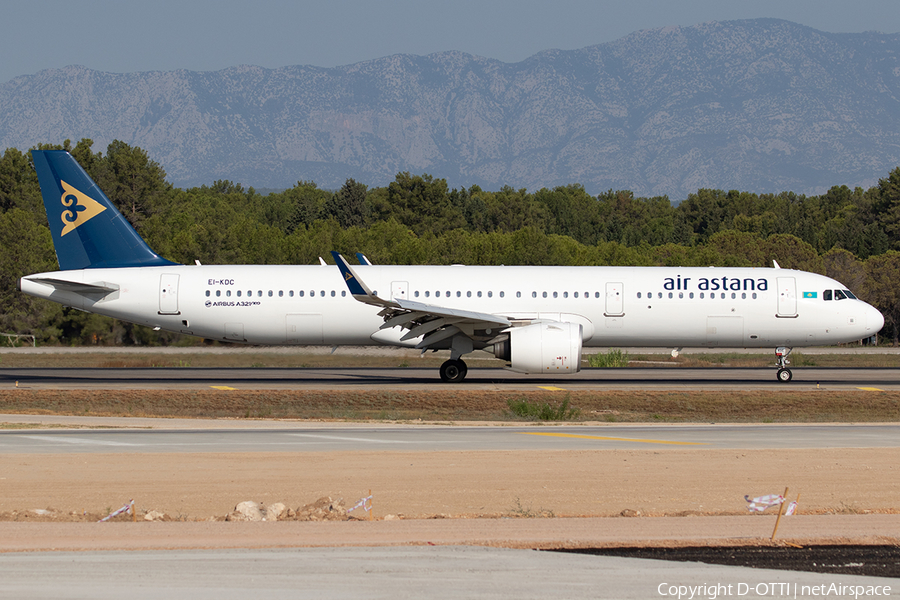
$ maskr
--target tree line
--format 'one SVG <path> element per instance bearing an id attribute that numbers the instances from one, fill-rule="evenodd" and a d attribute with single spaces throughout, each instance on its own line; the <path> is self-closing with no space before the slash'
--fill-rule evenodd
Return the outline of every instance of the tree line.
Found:
<path id="1" fill-rule="evenodd" d="M 900 322 L 900 252 L 900 166 L 869 189 L 836 186 L 821 195 L 773 194 L 702 189 L 675 204 L 666 197 L 641 198 L 624 189 L 591 196 L 579 183 L 531 192 L 506 186 L 491 192 L 476 186 L 451 190 L 444 179 L 401 172 L 385 187 L 372 187 L 349 178 L 339 190 L 320 189 L 314 181 L 300 180 L 290 189 L 264 194 L 225 179 L 185 190 L 168 183 L 164 169 L 141 149 L 115 140 L 103 152 L 94 152 L 89 138 L 75 144 L 39 145 L 39 149 L 67 149 L 155 251 L 175 262 L 213 264 L 315 264 L 332 249 L 347 253 L 363 252 L 376 264 L 771 266 L 774 259 L 782 266 L 830 275 L 885 314 L 886 332 L 897 344 Z M 18 293 L 14 284 L 22 275 L 58 269 L 31 154 L 10 147 L 0 157 L 0 299 L 5 309 L 0 319 L 0 332 L 34 334 L 41 343 L 171 344 L 179 337 L 80 312 Z"/>

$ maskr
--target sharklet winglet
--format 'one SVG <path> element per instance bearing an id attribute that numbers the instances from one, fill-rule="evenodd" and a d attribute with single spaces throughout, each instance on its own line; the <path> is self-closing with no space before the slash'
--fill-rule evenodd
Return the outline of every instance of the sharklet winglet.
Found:
<path id="1" fill-rule="evenodd" d="M 357 300 L 367 304 L 385 307 L 396 308 L 400 308 L 397 303 L 380 298 L 372 292 L 358 276 L 353 269 L 342 255 L 336 251 L 330 251 L 352 296 Z"/>

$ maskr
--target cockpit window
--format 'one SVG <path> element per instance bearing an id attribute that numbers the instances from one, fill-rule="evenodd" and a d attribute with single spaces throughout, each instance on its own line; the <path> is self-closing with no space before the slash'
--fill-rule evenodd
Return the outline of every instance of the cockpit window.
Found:
<path id="1" fill-rule="evenodd" d="M 847 298 L 841 290 L 834 290 L 834 299 L 837 300 L 841 300 Z"/>
<path id="2" fill-rule="evenodd" d="M 832 296 L 832 290 L 824 290 L 823 295 L 823 300 L 827 301 L 831 301 L 833 299 Z"/>
<path id="3" fill-rule="evenodd" d="M 857 299 L 856 297 L 853 293 L 848 290 L 843 290 L 843 292 L 847 298 L 852 299 Z"/>

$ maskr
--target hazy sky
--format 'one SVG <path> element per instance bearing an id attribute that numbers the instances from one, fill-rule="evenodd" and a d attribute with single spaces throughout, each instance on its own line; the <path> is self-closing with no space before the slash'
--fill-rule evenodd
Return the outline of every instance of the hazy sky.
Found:
<path id="1" fill-rule="evenodd" d="M 514 63 L 547 48 L 573 49 L 617 39 L 637 30 L 674 25 L 686 26 L 709 21 L 767 17 L 782 18 L 828 32 L 900 31 L 900 3 L 896 0 L 567 0 L 540 1 L 534 0 L 330 0 L 326 2 L 273 0 L 157 0 L 136 2 L 131 0 L 7 0 L 0 3 L 0 84 L 17 76 L 73 64 L 104 71 L 121 72 L 185 69 L 199 71 L 217 70 L 239 64 L 252 64 L 270 68 L 300 64 L 330 67 L 400 53 L 423 55 L 446 50 L 457 50 Z"/>

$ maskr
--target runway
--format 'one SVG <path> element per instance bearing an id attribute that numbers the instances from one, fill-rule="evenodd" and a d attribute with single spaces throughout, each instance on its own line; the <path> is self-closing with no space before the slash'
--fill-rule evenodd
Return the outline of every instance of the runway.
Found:
<path id="1" fill-rule="evenodd" d="M 0 368 L 0 388 L 61 389 L 205 389 L 223 386 L 236 389 L 420 390 L 533 390 L 548 386 L 574 390 L 766 390 L 803 391 L 815 389 L 845 390 L 868 389 L 891 391 L 900 390 L 900 368 L 825 368 L 805 367 L 793 369 L 793 381 L 786 384 L 776 381 L 774 368 L 651 368 L 585 369 L 578 373 L 566 376 L 523 375 L 502 369 L 470 369 L 465 381 L 459 384 L 445 384 L 440 381 L 437 369 L 427 368 L 248 368 L 234 369 L 185 367 L 181 368 Z"/>
<path id="2" fill-rule="evenodd" d="M 0 455 L 37 454 L 221 453 L 226 452 L 258 453 L 267 452 L 360 452 L 391 451 L 426 453 L 445 451 L 564 451 L 609 450 L 735 449 L 742 450 L 778 449 L 900 448 L 900 424 L 836 425 L 745 425 L 723 424 L 693 425 L 646 425 L 502 427 L 416 426 L 345 427 L 337 424 L 313 428 L 302 422 L 290 427 L 281 422 L 271 422 L 266 429 L 203 429 L 204 422 L 194 422 L 194 430 L 165 429 L 77 430 L 0 431 Z M 165 428 L 167 419 L 115 419 L 117 423 L 125 425 L 155 421 L 155 426 Z M 0 421 L 34 422 L 38 416 L 0 415 Z M 96 423 L 111 423 L 110 419 L 96 419 Z M 77 418 L 68 418 L 69 422 L 78 422 Z"/>

